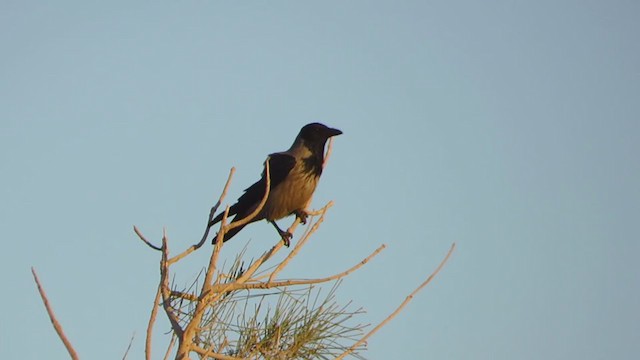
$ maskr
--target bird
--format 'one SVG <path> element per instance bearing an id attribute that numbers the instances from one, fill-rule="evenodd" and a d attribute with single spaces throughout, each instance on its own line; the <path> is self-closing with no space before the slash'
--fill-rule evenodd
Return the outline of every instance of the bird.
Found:
<path id="1" fill-rule="evenodd" d="M 263 207 L 249 223 L 255 222 L 265 219 L 274 226 L 283 241 L 285 246 L 289 247 L 292 234 L 282 230 L 275 221 L 294 214 L 305 225 L 308 214 L 305 209 L 316 188 L 323 169 L 325 145 L 329 138 L 342 134 L 342 131 L 319 123 L 311 123 L 302 127 L 291 146 L 288 150 L 270 154 L 268 158 L 270 187 L 268 196 Z M 234 216 L 231 225 L 251 215 L 260 204 L 265 194 L 267 182 L 266 173 L 266 165 L 260 179 L 248 188 L 229 209 L 228 216 Z M 247 225 L 248 223 L 228 230 L 224 235 L 223 242 L 228 241 Z M 222 220 L 224 211 L 208 222 L 209 228 Z M 217 235 L 212 242 L 216 241 Z"/>

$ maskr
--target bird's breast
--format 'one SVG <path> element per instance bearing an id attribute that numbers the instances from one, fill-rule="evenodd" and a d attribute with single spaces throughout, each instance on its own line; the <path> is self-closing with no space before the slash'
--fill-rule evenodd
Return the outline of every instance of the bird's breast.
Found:
<path id="1" fill-rule="evenodd" d="M 275 220 L 280 219 L 289 215 L 294 211 L 304 209 L 307 203 L 313 194 L 317 185 L 319 177 L 312 173 L 302 171 L 298 171 L 298 168 L 294 168 L 286 178 L 279 184 L 270 190 L 269 196 L 263 210 L 266 219 L 271 220 Z"/>

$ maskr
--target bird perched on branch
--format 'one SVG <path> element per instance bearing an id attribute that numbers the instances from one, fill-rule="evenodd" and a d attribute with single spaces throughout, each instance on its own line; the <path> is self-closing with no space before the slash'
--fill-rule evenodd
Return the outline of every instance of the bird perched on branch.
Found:
<path id="1" fill-rule="evenodd" d="M 270 184 L 268 197 L 263 207 L 249 223 L 265 219 L 275 227 L 287 247 L 293 234 L 281 229 L 275 221 L 290 215 L 295 214 L 304 224 L 308 215 L 305 207 L 315 191 L 318 181 L 323 169 L 325 145 L 329 138 L 342 134 L 340 130 L 328 127 L 319 123 L 311 123 L 302 128 L 291 146 L 287 151 L 270 154 L 268 159 Z M 228 216 L 234 216 L 232 224 L 248 217 L 254 212 L 260 204 L 265 194 L 267 182 L 265 166 L 261 179 L 246 189 L 243 195 L 239 197 L 236 203 L 229 208 Z M 239 232 L 246 224 L 228 230 L 224 237 L 223 241 L 227 241 Z M 209 227 L 221 221 L 224 213 L 220 213 L 209 223 Z"/>

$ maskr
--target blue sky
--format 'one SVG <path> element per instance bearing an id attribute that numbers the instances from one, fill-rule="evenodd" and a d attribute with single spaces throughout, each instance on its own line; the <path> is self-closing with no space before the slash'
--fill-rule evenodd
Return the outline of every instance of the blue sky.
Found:
<path id="1" fill-rule="evenodd" d="M 369 340 L 368 358 L 491 359 L 633 359 L 640 353 L 640 241 L 637 223 L 640 218 L 640 54 L 640 5 L 633 1 L 448 1 L 122 2 L 61 1 L 46 3 L 6 0 L 0 3 L 0 227 L 3 237 L 1 272 L 0 358 L 66 358 L 35 289 L 29 268 L 35 265 L 59 317 L 81 357 L 107 360 L 121 357 L 133 332 L 137 333 L 130 358 L 142 358 L 144 332 L 157 280 L 157 254 L 144 247 L 131 232 L 134 224 L 156 241 L 166 226 L 174 249 L 189 245 L 200 236 L 208 210 L 218 196 L 231 166 L 237 167 L 229 202 L 258 177 L 266 154 L 287 149 L 301 126 L 317 120 L 343 130 L 315 197 L 314 208 L 336 201 L 321 229 L 284 275 L 299 277 L 325 276 L 349 268 L 383 243 L 389 246 L 379 257 L 344 282 L 337 297 L 367 309 L 360 321 L 377 324 L 434 269 L 454 241 L 459 248 L 441 274 L 395 320 Z M 256 255 L 274 243 L 274 230 L 264 222 L 249 227 L 225 246 L 223 255 L 230 259 L 251 239 L 248 252 Z M 207 263 L 204 251 L 179 269 L 185 281 Z M 167 340 L 164 322 L 156 332 L 157 349 Z"/>

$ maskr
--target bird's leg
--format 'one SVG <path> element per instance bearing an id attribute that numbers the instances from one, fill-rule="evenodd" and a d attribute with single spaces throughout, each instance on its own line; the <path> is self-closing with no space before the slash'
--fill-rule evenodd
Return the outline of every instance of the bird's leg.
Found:
<path id="1" fill-rule="evenodd" d="M 285 246 L 288 247 L 290 246 L 290 239 L 291 239 L 293 235 L 289 232 L 288 231 L 284 231 L 277 225 L 275 221 L 273 221 L 269 220 L 269 221 L 275 228 L 277 230 L 283 241 Z"/>
<path id="2" fill-rule="evenodd" d="M 298 209 L 293 212 L 303 225 L 306 225 L 308 216 L 310 214 L 303 209 Z"/>

